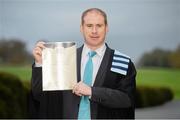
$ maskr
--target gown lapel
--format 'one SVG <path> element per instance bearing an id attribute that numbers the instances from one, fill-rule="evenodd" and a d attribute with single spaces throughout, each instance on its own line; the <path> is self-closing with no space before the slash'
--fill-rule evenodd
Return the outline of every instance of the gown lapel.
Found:
<path id="1" fill-rule="evenodd" d="M 102 61 L 99 69 L 97 75 L 95 79 L 94 86 L 93 84 L 94 87 L 101 86 L 102 86 L 103 83 L 106 77 L 106 72 L 108 69 L 108 64 L 109 64 L 112 53 L 111 49 L 106 45 L 107 47 Z"/>
<path id="2" fill-rule="evenodd" d="M 81 59 L 83 46 L 81 46 L 81 47 L 77 49 L 77 81 L 78 83 L 81 79 Z"/>

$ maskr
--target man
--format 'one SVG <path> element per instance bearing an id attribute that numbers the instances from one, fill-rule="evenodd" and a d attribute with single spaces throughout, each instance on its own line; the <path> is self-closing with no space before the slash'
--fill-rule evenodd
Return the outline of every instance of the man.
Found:
<path id="1" fill-rule="evenodd" d="M 108 26 L 106 13 L 101 10 L 97 8 L 92 8 L 87 10 L 82 14 L 80 30 L 84 37 L 84 45 L 77 49 L 77 59 L 78 83 L 75 85 L 73 90 L 57 91 L 42 91 L 42 70 L 41 66 L 42 62 L 42 50 L 44 47 L 44 42 L 38 42 L 35 47 L 33 51 L 35 62 L 32 69 L 32 104 L 30 110 L 33 118 L 72 118 L 79 119 L 84 118 L 88 119 L 105 118 L 134 118 L 134 114 L 135 100 L 134 96 L 135 92 L 135 83 L 136 71 L 134 66 L 132 62 L 129 57 L 123 54 L 116 50 L 109 48 L 105 41 L 105 37 L 108 31 Z M 87 67 L 89 71 L 87 73 Z M 86 66 L 91 66 L 89 68 Z"/>

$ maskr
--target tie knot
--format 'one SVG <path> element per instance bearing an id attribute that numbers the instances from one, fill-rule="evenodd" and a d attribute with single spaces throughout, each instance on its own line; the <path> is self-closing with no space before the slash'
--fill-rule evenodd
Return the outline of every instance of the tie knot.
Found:
<path id="1" fill-rule="evenodd" d="M 91 58 L 96 55 L 96 52 L 95 51 L 90 51 L 88 54 L 90 58 L 91 56 Z"/>

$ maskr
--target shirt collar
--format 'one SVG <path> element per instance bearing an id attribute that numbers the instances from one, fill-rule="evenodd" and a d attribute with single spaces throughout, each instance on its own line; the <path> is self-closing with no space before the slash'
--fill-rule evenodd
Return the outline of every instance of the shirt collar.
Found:
<path id="1" fill-rule="evenodd" d="M 103 43 L 99 48 L 94 51 L 98 54 L 97 55 L 101 57 L 101 55 L 102 57 L 105 51 L 106 47 L 105 43 Z M 89 48 L 88 47 L 85 43 L 84 45 L 83 50 L 84 51 L 84 55 L 88 55 L 88 52 L 92 50 Z"/>

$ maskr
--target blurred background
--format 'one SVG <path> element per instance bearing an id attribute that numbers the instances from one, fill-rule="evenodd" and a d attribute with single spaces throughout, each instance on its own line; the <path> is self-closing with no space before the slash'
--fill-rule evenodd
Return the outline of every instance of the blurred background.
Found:
<path id="1" fill-rule="evenodd" d="M 74 0 L 0 0 L 0 95 L 0 118 L 22 118 L 26 116 L 26 107 L 24 102 L 14 103 L 7 102 L 7 99 L 11 99 L 15 101 L 26 101 L 25 95 L 29 92 L 31 76 L 31 64 L 33 63 L 32 50 L 38 40 L 53 41 L 72 41 L 76 42 L 78 47 L 82 45 L 83 41 L 83 38 L 80 32 L 80 20 L 82 12 L 89 8 L 96 7 L 106 11 L 108 18 L 109 30 L 106 41 L 110 47 L 118 50 L 130 56 L 134 62 L 137 69 L 137 75 L 136 79 L 137 85 L 137 101 L 136 118 L 180 118 L 177 111 L 180 110 L 180 39 L 180 0 Z M 7 108 L 12 105 L 15 107 L 14 111 Z M 15 80 L 19 84 L 14 84 Z M 21 89 L 16 90 L 17 86 Z M 6 82 L 8 78 L 10 82 Z M 20 92 L 18 91 L 26 91 L 28 92 Z M 166 111 L 161 110 L 166 108 Z"/>

